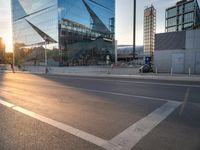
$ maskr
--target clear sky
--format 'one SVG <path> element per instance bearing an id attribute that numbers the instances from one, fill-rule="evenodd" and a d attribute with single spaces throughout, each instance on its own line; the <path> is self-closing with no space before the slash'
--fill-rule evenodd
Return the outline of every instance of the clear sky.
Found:
<path id="1" fill-rule="evenodd" d="M 133 0 L 116 0 L 116 38 L 118 42 L 118 44 L 132 44 L 132 33 L 133 17 Z M 164 32 L 165 22 L 165 9 L 170 6 L 174 5 L 177 1 L 178 0 L 137 0 L 137 24 L 136 31 L 137 29 L 136 41 L 136 45 L 143 45 L 143 16 L 144 10 L 146 6 L 150 6 L 152 2 L 157 10 L 157 24 L 156 31 L 157 33 Z M 10 0 L 0 0 L 0 37 L 3 37 L 6 44 L 7 50 L 7 51 L 11 51 L 12 49 L 12 39 L 11 19 L 10 4 Z"/>

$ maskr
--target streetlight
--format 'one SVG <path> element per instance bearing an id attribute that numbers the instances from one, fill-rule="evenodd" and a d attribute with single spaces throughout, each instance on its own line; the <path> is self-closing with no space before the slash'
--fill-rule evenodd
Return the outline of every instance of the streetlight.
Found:
<path id="1" fill-rule="evenodd" d="M 133 61 L 135 58 L 135 54 L 136 48 L 135 44 L 137 43 L 135 42 L 136 36 L 136 0 L 134 0 L 133 5 Z"/>
<path id="2" fill-rule="evenodd" d="M 45 43 L 45 74 L 49 73 L 48 72 L 48 70 L 47 63 L 48 63 L 47 60 L 47 42 L 48 38 L 46 36 L 44 37 Z"/>

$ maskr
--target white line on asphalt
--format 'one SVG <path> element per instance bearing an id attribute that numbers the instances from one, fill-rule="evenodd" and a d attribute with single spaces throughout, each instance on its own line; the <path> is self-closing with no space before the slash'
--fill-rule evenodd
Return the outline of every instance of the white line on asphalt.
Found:
<path id="1" fill-rule="evenodd" d="M 98 90 L 91 89 L 81 88 L 68 86 L 58 85 L 51 85 L 51 86 L 62 88 L 71 89 L 79 90 L 84 91 L 96 93 L 101 93 L 111 95 L 123 96 L 128 97 L 138 98 L 143 99 L 155 101 L 162 101 L 164 102 L 173 101 L 171 102 L 176 101 L 182 101 L 178 99 L 167 99 L 155 97 L 151 97 L 145 96 L 137 95 L 122 93 L 113 92 Z M 9 91 L 2 89 L 2 91 L 6 92 L 10 92 Z M 50 86 L 50 85 L 46 85 L 46 86 Z"/>
<path id="2" fill-rule="evenodd" d="M 12 104 L 2 100 L 0 100 L 0 104 L 5 105 L 3 106 L 11 107 L 16 106 Z"/>
<path id="3" fill-rule="evenodd" d="M 190 88 L 188 87 L 185 94 L 184 99 L 182 103 L 182 105 L 180 110 L 179 115 L 182 115 L 183 112 L 187 103 L 190 92 Z"/>
<path id="4" fill-rule="evenodd" d="M 59 87 L 71 89 L 75 89 L 85 91 L 97 93 L 100 93 L 112 95 L 122 96 L 131 97 L 145 99 L 157 101 L 162 101 L 166 102 L 170 101 L 174 102 L 172 101 L 182 101 L 180 100 L 166 99 L 154 97 L 150 97 L 144 96 L 136 95 L 121 93 L 113 92 L 98 90 L 91 89 L 81 88 L 76 87 L 62 86 L 56 86 Z"/>
<path id="5" fill-rule="evenodd" d="M 146 81 L 148 82 L 139 81 L 121 80 L 105 79 L 100 79 L 84 77 L 83 78 L 79 77 L 72 77 L 74 78 L 67 76 L 63 76 L 65 77 L 59 76 L 51 75 L 47 77 L 54 78 L 65 78 L 67 77 L 74 80 L 74 79 L 85 80 L 90 80 L 95 81 L 93 80 L 102 81 L 107 81 L 121 83 L 129 83 L 142 84 L 157 85 L 171 86 L 186 87 L 191 87 L 200 88 L 200 85 L 184 84 L 180 84 L 168 83 L 158 82 L 160 83 L 156 82 L 152 82 Z"/>
<path id="6" fill-rule="evenodd" d="M 110 145 L 111 144 L 116 145 L 122 147 L 123 150 L 130 150 L 145 136 L 154 128 L 170 115 L 181 103 L 177 102 L 168 102 L 162 106 L 154 111 L 150 114 L 144 118 L 140 120 L 128 128 L 118 135 L 112 139 L 107 143 L 109 145 L 105 145 L 103 146 L 107 149 L 113 149 L 109 147 Z"/>
<path id="7" fill-rule="evenodd" d="M 32 118 L 36 119 L 40 121 L 48 124 L 64 131 L 82 139 L 89 142 L 101 147 L 103 147 L 103 145 L 107 145 L 105 144 L 109 142 L 105 140 L 96 136 L 92 135 L 88 133 L 72 127 L 63 123 L 57 121 L 43 116 L 35 113 L 31 111 L 25 109 L 15 105 L 2 100 L 0 100 L 0 104 L 1 104 L 7 107 L 12 108 L 12 109 L 28 116 Z M 114 144 L 109 144 L 109 146 L 111 149 L 120 150 L 120 146 L 112 145 Z"/>
<path id="8" fill-rule="evenodd" d="M 181 105 L 181 103 L 179 102 L 170 102 L 172 101 L 167 102 L 163 105 L 144 118 L 140 120 L 128 128 L 112 139 L 108 141 L 80 130 L 72 127 L 63 123 L 57 121 L 43 116 L 15 105 L 2 100 L 0 100 L 0 104 L 1 104 L 14 110 L 36 119 L 40 121 L 48 124 L 64 131 L 82 139 L 89 142 L 101 147 L 102 147 L 108 150 L 129 150 L 133 147 L 145 136 L 153 129 L 171 114 L 177 107 Z"/>

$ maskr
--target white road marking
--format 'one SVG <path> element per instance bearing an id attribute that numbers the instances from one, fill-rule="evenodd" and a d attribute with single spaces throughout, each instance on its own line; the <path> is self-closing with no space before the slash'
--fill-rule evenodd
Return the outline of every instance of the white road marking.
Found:
<path id="1" fill-rule="evenodd" d="M 130 94 L 122 93 L 113 92 L 100 90 L 90 89 L 83 88 L 73 87 L 63 86 L 59 86 L 55 85 L 58 87 L 66 88 L 71 89 L 75 89 L 85 91 L 97 93 L 100 93 L 112 95 L 122 96 L 131 97 L 145 99 L 157 101 L 162 101 L 166 102 L 170 101 L 174 102 L 172 101 L 182 101 L 180 100 L 166 99 L 154 97 L 143 96 Z"/>
<path id="2" fill-rule="evenodd" d="M 83 77 L 85 78 L 78 77 L 74 77 L 72 78 L 68 76 L 59 76 L 51 75 L 47 77 L 52 78 L 66 78 L 75 80 L 76 79 L 83 80 L 102 81 L 107 81 L 121 83 L 133 83 L 137 84 L 156 85 L 171 86 L 185 87 L 189 87 L 200 88 L 200 85 L 194 84 L 196 85 L 188 84 L 176 84 L 172 83 L 156 82 L 152 82 L 146 81 L 148 82 L 138 81 L 122 80 L 105 79 L 98 79 Z"/>
<path id="3" fill-rule="evenodd" d="M 180 110 L 179 115 L 182 115 L 183 112 L 185 107 L 188 100 L 188 99 L 190 92 L 190 88 L 188 87 L 186 91 L 182 105 Z"/>
<path id="4" fill-rule="evenodd" d="M 115 137 L 109 141 L 107 146 L 105 145 L 104 147 L 109 150 L 113 148 L 108 147 L 112 144 L 122 147 L 123 150 L 130 150 L 145 136 L 154 128 L 172 113 L 181 103 L 177 102 L 168 102 L 162 106 L 154 111 L 150 114 L 144 118 L 140 120 L 131 126 Z"/>
<path id="5" fill-rule="evenodd" d="M 151 97 L 138 95 L 130 94 L 115 92 L 108 91 L 98 90 L 93 89 L 81 88 L 69 86 L 59 85 L 47 85 L 47 84 L 44 86 L 51 86 L 60 88 L 71 89 L 79 90 L 84 91 L 96 93 L 100 93 L 112 95 L 123 96 L 128 97 L 139 98 L 147 100 L 158 101 L 162 101 L 166 102 L 170 101 L 174 102 L 172 101 L 181 101 L 183 100 L 175 99 L 167 99 L 155 97 Z M 9 92 L 9 91 L 2 89 L 1 90 L 5 92 Z"/>
<path id="6" fill-rule="evenodd" d="M 0 104 L 5 105 L 3 106 L 11 107 L 16 106 L 12 104 L 2 100 L 0 100 Z"/>
<path id="7" fill-rule="evenodd" d="M 170 101 L 166 103 L 162 106 L 154 111 L 150 114 L 144 118 L 140 120 L 128 128 L 118 135 L 112 139 L 108 141 L 80 130 L 72 127 L 63 123 L 46 117 L 33 112 L 20 107 L 2 100 L 0 100 L 0 104 L 1 104 L 14 110 L 36 119 L 40 121 L 48 124 L 64 131 L 82 139 L 89 142 L 101 147 L 102 147 L 108 150 L 129 150 L 133 147 L 145 136 L 154 128 L 172 113 L 181 103 L 179 102 L 172 102 Z"/>
<path id="8" fill-rule="evenodd" d="M 12 109 L 28 116 L 32 118 L 36 119 L 40 121 L 48 124 L 64 131 L 82 139 L 89 142 L 101 147 L 103 147 L 104 144 L 105 146 L 108 141 L 93 135 L 70 126 L 63 123 L 46 117 L 33 112 L 28 110 L 15 105 L 2 100 L 0 100 L 0 104 L 1 104 L 7 107 L 12 108 Z M 117 150 L 121 148 L 118 146 L 112 145 L 114 144 L 109 144 L 109 147 Z"/>
<path id="9" fill-rule="evenodd" d="M 85 140 L 95 144 L 99 146 L 101 146 L 107 142 L 106 140 L 100 138 L 85 132 L 78 129 L 72 127 L 63 123 L 57 121 L 40 115 L 25 109 L 17 106 L 15 107 L 13 107 L 13 109 L 26 115 L 41 121 L 42 122 L 46 123 L 55 127 L 69 133 L 78 137 Z"/>

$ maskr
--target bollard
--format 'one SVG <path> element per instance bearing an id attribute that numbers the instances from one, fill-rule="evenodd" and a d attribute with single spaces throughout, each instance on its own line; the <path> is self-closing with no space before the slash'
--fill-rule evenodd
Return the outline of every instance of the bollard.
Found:
<path id="1" fill-rule="evenodd" d="M 156 66 L 156 76 L 158 72 L 157 67 Z"/>
<path id="2" fill-rule="evenodd" d="M 189 76 L 191 76 L 191 70 L 189 66 Z"/>
<path id="3" fill-rule="evenodd" d="M 171 66 L 171 76 L 173 76 L 173 68 Z"/>

